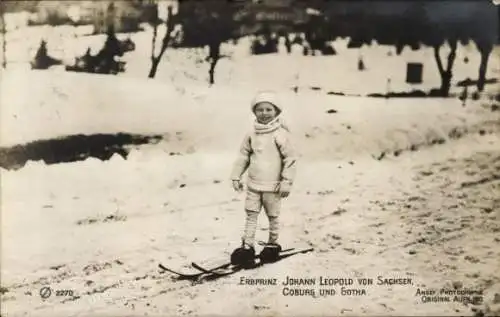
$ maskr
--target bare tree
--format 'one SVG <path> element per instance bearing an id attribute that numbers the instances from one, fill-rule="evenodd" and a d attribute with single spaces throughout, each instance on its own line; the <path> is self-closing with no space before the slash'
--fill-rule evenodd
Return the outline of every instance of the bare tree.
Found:
<path id="1" fill-rule="evenodd" d="M 220 51 L 221 45 L 226 39 L 222 37 L 222 31 L 220 27 L 219 18 L 217 13 L 211 13 L 214 14 L 210 17 L 211 21 L 209 24 L 211 27 L 207 32 L 207 43 L 209 50 L 207 60 L 210 64 L 209 73 L 209 84 L 212 85 L 215 83 L 215 69 L 217 64 L 221 57 Z"/>
<path id="2" fill-rule="evenodd" d="M 441 78 L 440 94 L 443 96 L 448 96 L 451 85 L 452 73 L 454 62 L 456 57 L 456 53 L 458 41 L 457 39 L 449 39 L 448 42 L 450 47 L 450 51 L 447 58 L 447 62 L 446 67 L 444 66 L 440 56 L 440 49 L 441 45 L 439 44 L 433 46 L 434 51 L 434 55 Z"/>
<path id="3" fill-rule="evenodd" d="M 154 78 L 155 76 L 162 57 L 168 47 L 171 40 L 172 33 L 174 29 L 175 24 L 172 6 L 169 6 L 168 9 L 167 18 L 165 22 L 166 28 L 166 32 L 163 38 L 161 43 L 161 47 L 158 55 L 155 55 L 155 50 L 157 42 L 158 28 L 160 24 L 160 20 L 158 19 L 158 15 L 156 10 L 156 20 L 152 21 L 153 29 L 153 34 L 151 52 L 151 57 L 150 55 L 151 63 L 151 67 L 147 78 Z"/>
<path id="4" fill-rule="evenodd" d="M 184 1 L 179 3 L 179 17 L 178 22 L 182 25 L 184 40 L 182 45 L 186 47 L 208 47 L 209 51 L 205 60 L 210 63 L 208 72 L 210 85 L 215 84 L 215 70 L 218 62 L 222 57 L 221 52 L 221 44 L 235 38 L 236 26 L 233 20 L 233 14 L 237 4 L 229 2 L 217 0 L 206 0 L 202 1 Z"/>
<path id="5" fill-rule="evenodd" d="M 428 29 L 424 31 L 424 37 L 435 37 L 436 33 L 440 43 L 444 40 L 448 42 L 451 49 L 447 59 L 447 64 L 445 68 L 439 57 L 439 46 L 433 44 L 434 53 L 442 81 L 440 92 L 447 97 L 449 92 L 452 75 L 453 63 L 455 59 L 457 46 L 458 41 L 463 42 L 474 41 L 481 57 L 477 85 L 478 91 L 483 91 L 486 80 L 486 74 L 489 57 L 497 39 L 498 31 L 498 20 L 496 7 L 489 1 L 481 0 L 483 1 L 465 2 L 453 4 L 457 11 L 468 12 L 460 17 L 447 23 L 443 22 L 435 22 L 433 26 L 433 30 Z M 434 3 L 428 3 L 429 8 L 427 12 L 437 12 L 432 7 Z"/>
<path id="6" fill-rule="evenodd" d="M 221 56 L 220 53 L 220 47 L 221 43 L 217 41 L 215 41 L 209 44 L 209 54 L 208 58 L 207 58 L 210 63 L 209 74 L 209 82 L 212 86 L 215 82 L 215 68 Z"/>
<path id="7" fill-rule="evenodd" d="M 476 23 L 474 28 L 472 28 L 472 37 L 481 56 L 479 68 L 477 87 L 478 91 L 483 91 L 485 86 L 488 61 L 494 46 L 499 39 L 498 34 L 499 27 L 498 10 L 499 6 L 485 1 L 477 10 L 478 10 L 475 16 L 479 16 L 482 18 L 474 20 Z"/>
<path id="8" fill-rule="evenodd" d="M 477 88 L 480 92 L 484 90 L 484 88 L 486 80 L 486 74 L 489 57 L 490 56 L 493 49 L 493 43 L 491 42 L 487 42 L 477 41 L 476 44 L 481 56 L 479 70 Z"/>
<path id="9" fill-rule="evenodd" d="M 416 49 L 422 44 L 432 47 L 437 67 L 441 80 L 441 84 L 437 93 L 442 96 L 448 96 L 450 90 L 457 50 L 458 42 L 474 41 L 481 56 L 481 61 L 479 66 L 478 91 L 484 90 L 486 72 L 489 58 L 498 36 L 498 10 L 490 0 L 464 1 L 439 1 L 415 0 L 413 1 L 371 1 L 361 4 L 355 1 L 338 1 L 324 2 L 324 7 L 317 7 L 329 17 L 328 28 L 331 37 L 335 35 L 348 36 L 355 39 L 360 36 L 365 38 L 359 41 L 366 44 L 366 40 L 376 39 L 380 43 L 396 46 L 398 55 L 406 45 Z M 447 56 L 442 59 L 441 49 L 447 42 L 450 50 Z M 452 9 L 455 14 L 449 14 Z"/>

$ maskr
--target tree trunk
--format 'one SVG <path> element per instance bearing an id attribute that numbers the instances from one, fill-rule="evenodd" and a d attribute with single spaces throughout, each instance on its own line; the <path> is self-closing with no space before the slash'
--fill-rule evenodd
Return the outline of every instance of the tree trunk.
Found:
<path id="1" fill-rule="evenodd" d="M 215 79 L 214 77 L 215 73 L 215 69 L 217 62 L 217 60 L 212 60 L 210 64 L 209 75 L 209 81 L 210 85 L 213 85 L 215 83 Z"/>
<path id="2" fill-rule="evenodd" d="M 480 50 L 481 58 L 479 70 L 479 75 L 477 84 L 477 88 L 479 92 L 482 92 L 484 89 L 486 78 L 486 74 L 489 57 L 492 50 L 492 47 L 484 47 Z"/>
<path id="3" fill-rule="evenodd" d="M 289 34 L 286 34 L 285 37 L 285 45 L 287 53 L 289 54 L 291 53 L 292 45 L 291 41 L 289 37 Z"/>
<path id="4" fill-rule="evenodd" d="M 151 62 L 151 67 L 149 71 L 148 78 L 154 78 L 156 74 L 158 67 L 160 59 L 161 58 L 156 58 L 155 53 L 155 43 L 156 45 L 157 34 L 158 24 L 154 21 L 152 42 L 151 51 L 151 58 L 150 56 Z"/>
<path id="5" fill-rule="evenodd" d="M 148 75 L 148 78 L 154 78 L 157 72 L 157 71 L 161 57 L 159 58 L 153 58 L 151 62 L 151 68 Z"/>
<path id="6" fill-rule="evenodd" d="M 159 63 L 168 46 L 171 31 L 172 30 L 168 31 L 163 40 L 163 42 L 161 50 L 158 56 L 152 56 L 151 59 L 151 68 L 149 72 L 148 78 L 154 78 L 156 74 Z"/>
<path id="7" fill-rule="evenodd" d="M 457 41 L 453 40 L 449 40 L 451 50 L 448 56 L 447 61 L 446 70 L 444 67 L 439 54 L 440 45 L 434 45 L 434 54 L 438 68 L 441 78 L 440 95 L 444 97 L 449 97 L 449 91 L 451 87 L 452 71 L 454 62 L 456 57 Z"/>
<path id="8" fill-rule="evenodd" d="M 219 42 L 215 42 L 210 44 L 209 45 L 209 58 L 210 62 L 209 77 L 209 82 L 212 86 L 215 82 L 215 68 L 217 63 L 220 58 L 220 47 L 221 43 Z"/>
<path id="9" fill-rule="evenodd" d="M 173 32 L 174 26 L 172 10 L 172 7 L 168 7 L 168 14 L 166 24 L 166 32 L 164 37 L 162 41 L 162 46 L 158 55 L 155 57 L 155 48 L 157 33 L 157 25 L 155 25 L 153 31 L 153 35 L 151 57 L 150 56 L 151 62 L 151 67 L 147 78 L 154 78 L 157 72 L 158 67 L 162 57 L 166 50 L 169 44 L 172 32 Z"/>
<path id="10" fill-rule="evenodd" d="M 451 85 L 451 80 L 452 76 L 451 73 L 445 72 L 446 73 L 442 74 L 441 82 L 440 93 L 442 97 L 447 97 L 449 96 L 449 92 Z"/>
<path id="11" fill-rule="evenodd" d="M 434 51 L 434 55 L 438 69 L 441 78 L 441 82 L 440 93 L 442 94 L 444 90 L 445 86 L 445 80 L 444 76 L 445 72 L 439 53 L 440 49 L 440 45 L 436 45 L 433 47 Z"/>

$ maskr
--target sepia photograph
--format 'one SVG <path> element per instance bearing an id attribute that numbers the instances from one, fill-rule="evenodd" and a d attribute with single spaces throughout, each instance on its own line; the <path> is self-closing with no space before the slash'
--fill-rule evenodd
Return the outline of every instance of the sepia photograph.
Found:
<path id="1" fill-rule="evenodd" d="M 500 0 L 79 0 L 1 0 L 0 11 L 0 317 L 76 316 L 500 316 Z"/>

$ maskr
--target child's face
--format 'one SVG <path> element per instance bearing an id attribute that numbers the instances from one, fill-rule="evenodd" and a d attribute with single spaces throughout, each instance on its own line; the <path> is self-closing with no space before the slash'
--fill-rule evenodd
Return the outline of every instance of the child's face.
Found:
<path id="1" fill-rule="evenodd" d="M 278 113 L 276 108 L 270 103 L 266 102 L 262 102 L 262 103 L 257 104 L 254 109 L 254 113 L 259 123 L 266 124 L 273 120 L 277 115 Z"/>

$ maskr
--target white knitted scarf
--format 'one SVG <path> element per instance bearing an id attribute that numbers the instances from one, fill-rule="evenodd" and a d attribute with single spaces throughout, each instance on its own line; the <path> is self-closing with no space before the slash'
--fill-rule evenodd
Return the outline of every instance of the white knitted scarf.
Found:
<path id="1" fill-rule="evenodd" d="M 256 119 L 254 125 L 255 132 L 258 134 L 263 134 L 272 132 L 276 130 L 281 127 L 289 131 L 288 127 L 284 123 L 280 117 L 280 115 L 273 119 L 273 120 L 266 124 L 259 123 Z"/>

